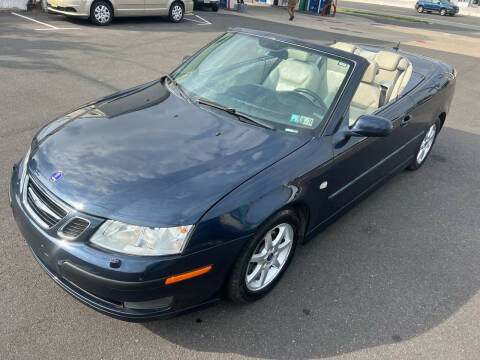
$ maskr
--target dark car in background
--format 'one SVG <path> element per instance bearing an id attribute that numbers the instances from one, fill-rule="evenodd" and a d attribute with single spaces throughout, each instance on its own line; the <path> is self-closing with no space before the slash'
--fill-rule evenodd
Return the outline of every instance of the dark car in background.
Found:
<path id="1" fill-rule="evenodd" d="M 152 82 L 99 99 L 58 118 L 40 129 L 23 159 L 14 166 L 9 191 L 13 215 L 37 262 L 61 287 L 83 303 L 110 316 L 137 322 L 213 303 L 224 294 L 237 303 L 255 300 L 270 292 L 286 270 L 298 245 L 315 237 L 326 225 L 398 170 L 416 170 L 424 164 L 445 121 L 454 92 L 456 77 L 454 68 L 442 62 L 394 49 L 382 49 L 343 43 L 324 46 L 270 33 L 236 28 L 224 34 L 185 61 L 170 74 Z"/>
<path id="2" fill-rule="evenodd" d="M 433 12 L 437 12 L 441 15 L 444 16 L 448 15 L 453 16 L 459 12 L 458 6 L 452 4 L 447 0 L 420 0 L 416 2 L 415 7 L 418 13 L 429 12 L 427 13 Z"/>
<path id="3" fill-rule="evenodd" d="M 201 9 L 210 8 L 212 11 L 217 12 L 220 6 L 220 0 L 194 0 L 194 9 L 197 10 Z"/>

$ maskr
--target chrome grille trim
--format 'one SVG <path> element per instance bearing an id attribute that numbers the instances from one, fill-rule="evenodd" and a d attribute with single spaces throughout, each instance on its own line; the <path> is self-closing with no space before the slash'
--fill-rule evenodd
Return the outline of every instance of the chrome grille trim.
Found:
<path id="1" fill-rule="evenodd" d="M 39 225 L 45 229 L 49 229 L 58 224 L 68 214 L 68 210 L 50 197 L 30 176 L 26 176 L 23 192 L 23 203 L 28 213 Z"/>

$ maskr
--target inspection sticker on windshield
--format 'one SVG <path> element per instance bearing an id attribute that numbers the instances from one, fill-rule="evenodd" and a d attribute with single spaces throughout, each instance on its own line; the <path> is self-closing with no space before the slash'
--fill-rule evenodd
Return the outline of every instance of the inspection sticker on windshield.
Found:
<path id="1" fill-rule="evenodd" d="M 314 119 L 310 117 L 307 117 L 302 115 L 296 114 L 292 114 L 291 117 L 290 122 L 306 126 L 311 127 L 312 127 L 314 123 Z"/>

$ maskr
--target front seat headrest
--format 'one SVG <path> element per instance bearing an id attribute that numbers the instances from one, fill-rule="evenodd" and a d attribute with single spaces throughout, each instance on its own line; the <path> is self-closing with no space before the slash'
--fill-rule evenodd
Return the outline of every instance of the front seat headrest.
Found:
<path id="1" fill-rule="evenodd" d="M 346 52 L 352 53 L 355 51 L 356 47 L 355 45 L 348 43 L 342 42 L 338 42 L 330 46 L 332 47 Z"/>
<path id="2" fill-rule="evenodd" d="M 379 68 L 385 70 L 392 71 L 396 70 L 399 63 L 402 57 L 398 54 L 386 51 L 379 51 L 376 56 L 375 60 L 378 64 Z"/>

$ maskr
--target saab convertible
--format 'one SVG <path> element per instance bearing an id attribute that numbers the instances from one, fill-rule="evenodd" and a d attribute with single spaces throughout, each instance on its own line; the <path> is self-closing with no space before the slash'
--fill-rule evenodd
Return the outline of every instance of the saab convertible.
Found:
<path id="1" fill-rule="evenodd" d="M 33 254 L 44 270 L 64 289 L 86 305 L 111 316 L 130 321 L 150 319 L 213 303 L 225 294 L 235 302 L 248 302 L 262 297 L 274 287 L 291 262 L 296 246 L 310 239 L 346 209 L 395 172 L 406 168 L 416 170 L 424 164 L 446 119 L 454 92 L 456 73 L 451 65 L 396 49 L 382 49 L 345 43 L 322 46 L 279 35 L 244 29 L 232 29 L 185 60 L 176 70 L 160 79 L 92 102 L 47 124 L 36 134 L 26 155 L 14 167 L 10 188 L 10 199 L 14 217 Z"/>

